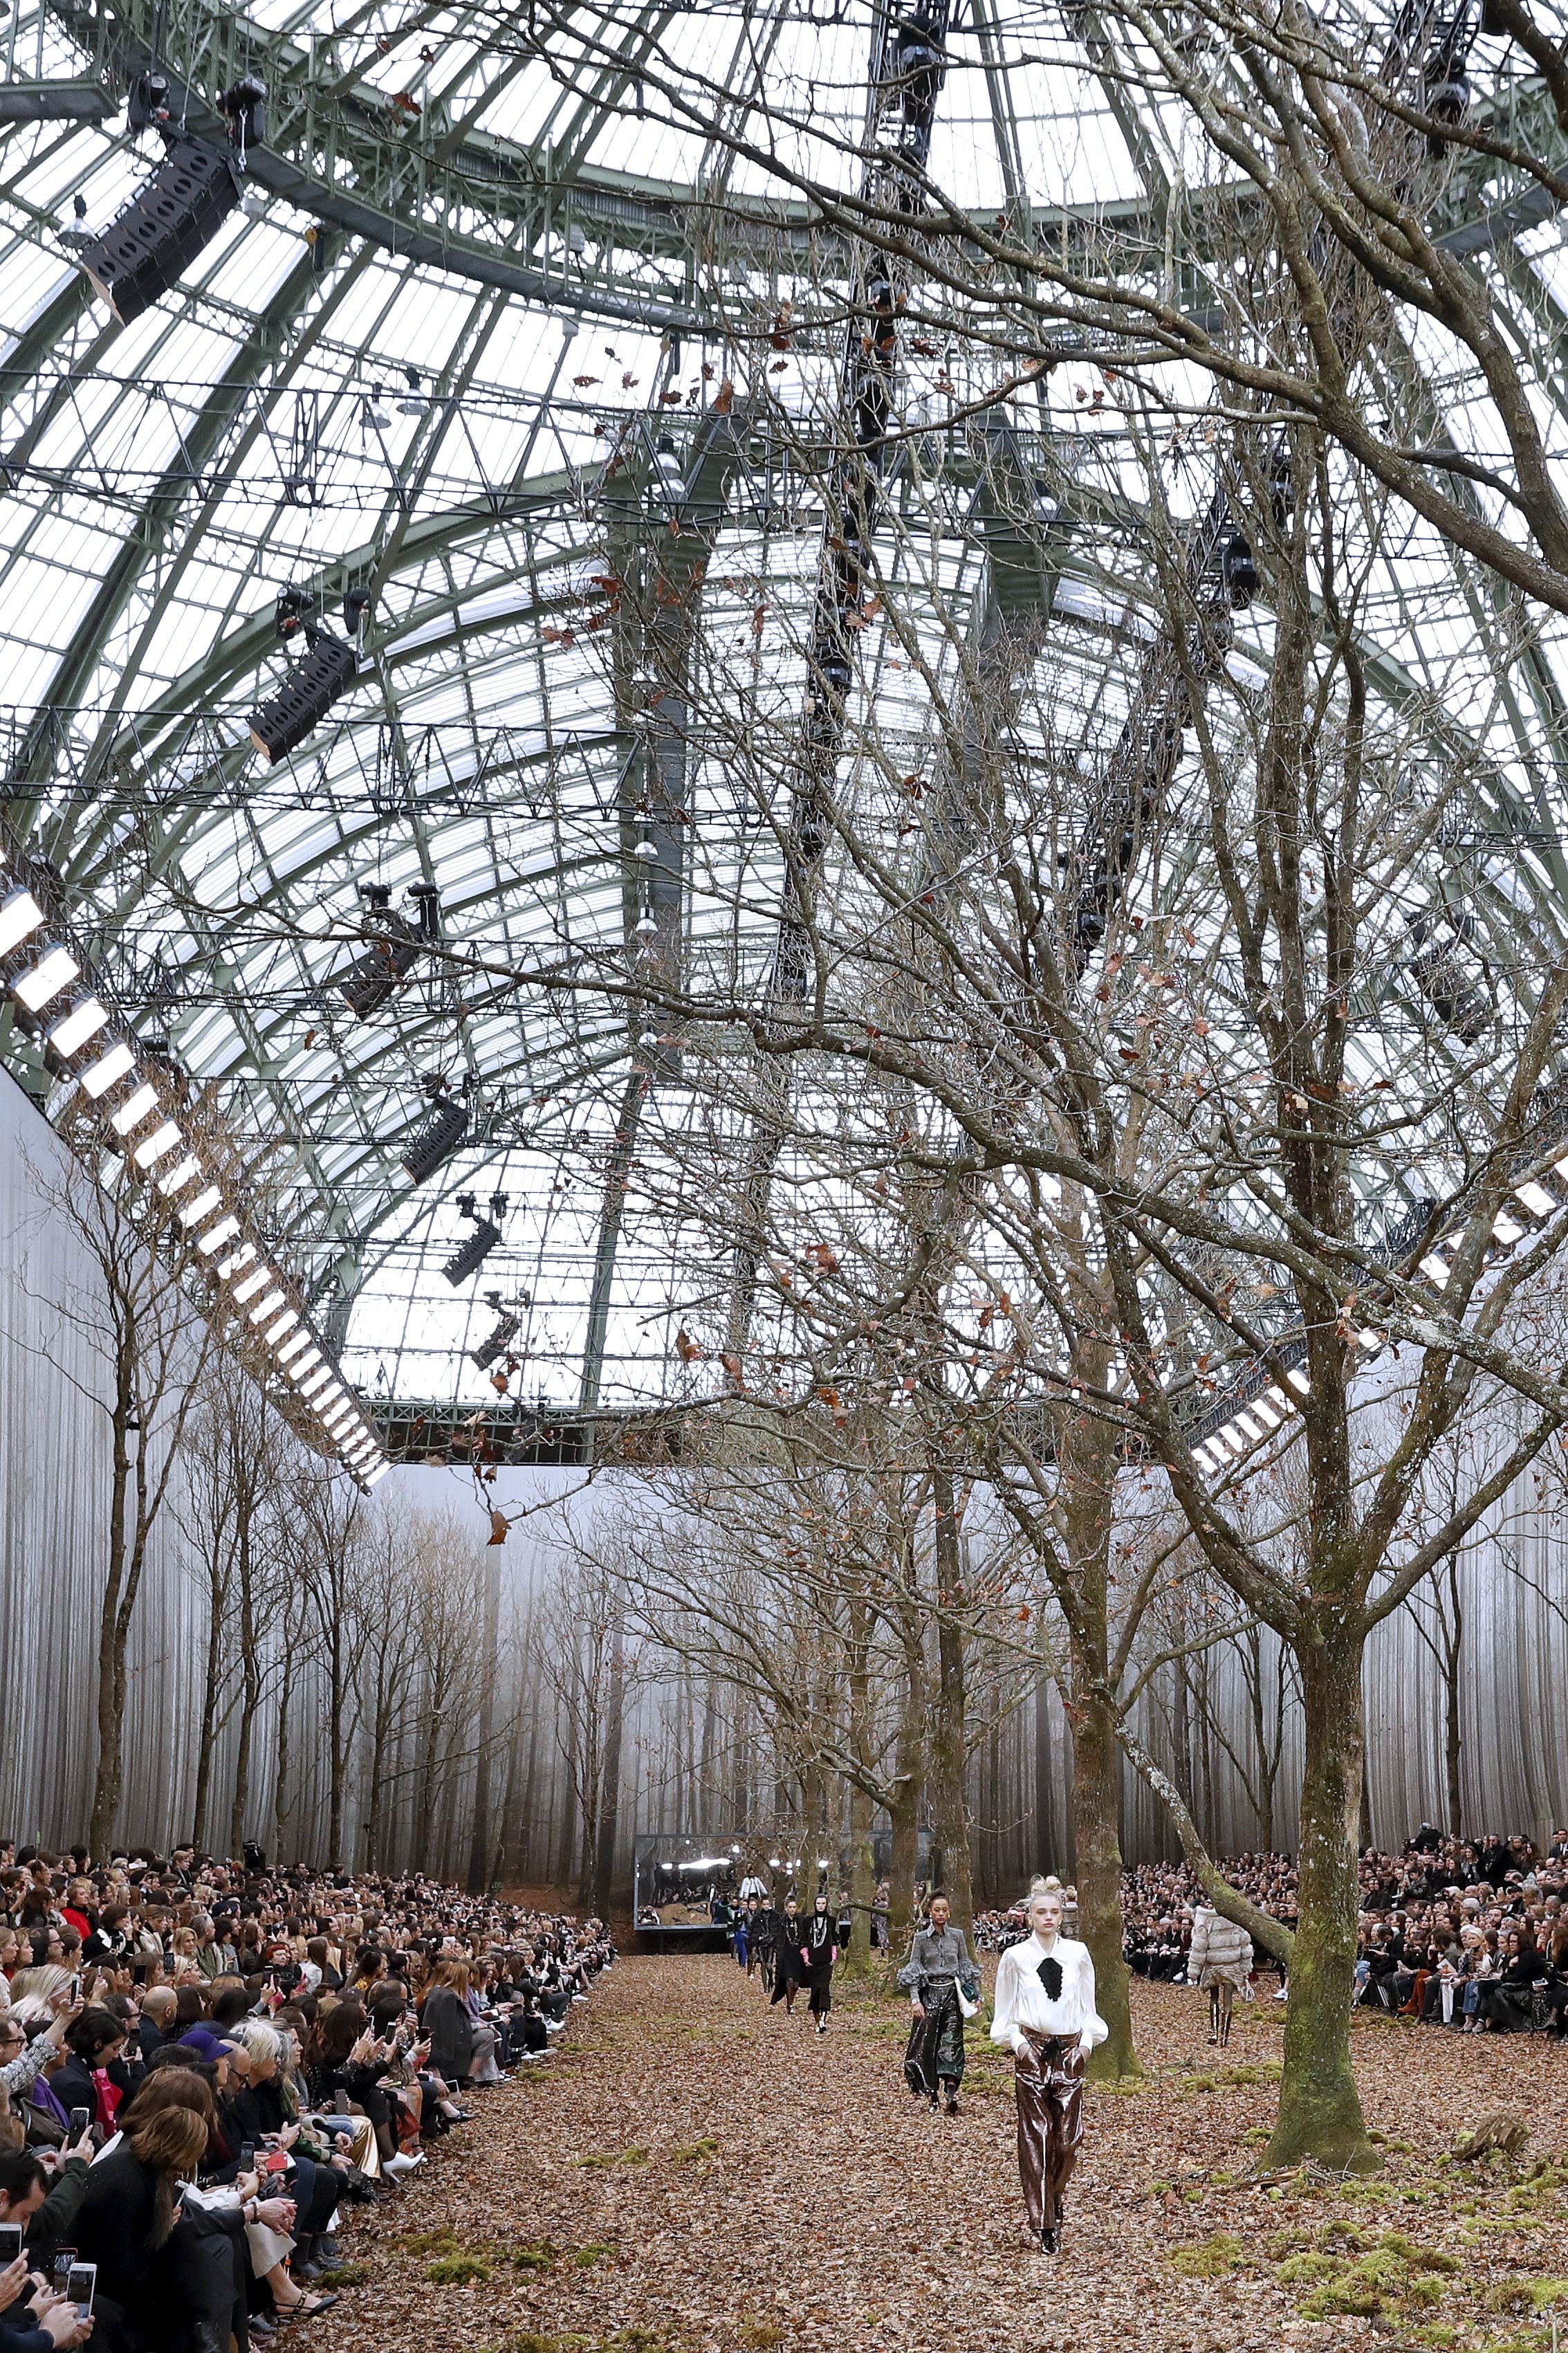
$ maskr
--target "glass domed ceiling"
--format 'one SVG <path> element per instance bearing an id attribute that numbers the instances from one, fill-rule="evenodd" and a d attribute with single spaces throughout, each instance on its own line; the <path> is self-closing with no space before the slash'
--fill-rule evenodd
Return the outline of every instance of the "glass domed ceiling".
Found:
<path id="1" fill-rule="evenodd" d="M 91 8 L 20 0 L 0 29 L 0 654 L 10 840 L 48 860 L 104 985 L 146 1036 L 161 1035 L 254 1149 L 267 1216 L 352 1377 L 374 1396 L 472 1406 L 494 1400 L 475 1350 L 501 1314 L 516 1314 L 523 1387 L 560 1407 L 659 1398 L 676 1316 L 668 1227 L 620 1200 L 637 1047 L 611 1004 L 571 976 L 610 971 L 627 944 L 633 733 L 595 598 L 627 512 L 604 496 L 606 451 L 648 476 L 664 430 L 685 454 L 755 325 L 844 256 L 809 229 L 799 178 L 855 176 L 875 22 L 864 5 L 685 9 L 215 7 L 133 0 Z M 1120 53 L 1084 47 L 1054 6 L 994 15 L 981 0 L 953 27 L 931 174 L 961 206 L 1151 224 L 1194 168 L 1182 127 L 1138 92 Z M 1555 911 L 1565 878 L 1538 820 L 1542 791 L 1559 807 L 1561 629 L 1520 632 L 1450 553 L 1414 529 L 1378 603 L 1375 649 L 1389 694 L 1443 691 L 1459 647 L 1503 690 L 1474 699 L 1500 802 L 1534 812 L 1509 890 Z M 150 177 L 161 146 L 127 130 L 126 90 L 155 62 L 191 129 L 218 136 L 220 92 L 248 71 L 268 86 L 266 141 L 247 156 L 244 199 L 171 291 L 123 327 L 93 294 L 75 254 Z M 1087 497 L 1058 592 L 1060 670 L 1096 713 L 1121 693 L 1105 630 L 1144 589 L 1125 522 L 1138 475 L 1071 364 L 1041 391 L 1038 424 Z M 774 939 L 778 860 L 697 731 L 687 747 L 694 860 L 681 921 L 689 942 L 756 982 Z M 728 627 L 720 579 L 767 577 L 780 628 L 756 686 L 784 723 L 805 691 L 799 646 L 816 578 L 821 501 L 781 506 L 739 469 L 708 609 Z M 274 609 L 288 587 L 338 632 L 347 591 L 372 597 L 358 683 L 297 753 L 271 767 L 250 747 L 247 715 L 288 674 Z M 443 945 L 363 1020 L 340 990 L 363 944 L 367 885 L 408 918 L 432 890 Z M 1480 258 L 1526 336 L 1561 316 L 1562 232 L 1550 219 Z M 802 417 L 831 407 L 837 330 L 801 338 L 768 393 Z M 436 1082 L 466 1106 L 468 1139 L 426 1184 L 411 1187 L 400 1156 L 429 1115 Z M 919 745 L 930 723 L 910 674 L 878 659 L 870 678 L 880 726 Z M 458 1289 L 441 1269 L 497 1195 L 502 1240 Z M 978 550 L 955 530 L 941 577 L 956 611 L 975 594 Z M 1443 353 L 1418 353 L 1461 444 L 1468 392 Z M 689 1112 L 672 1082 L 641 1113 L 641 1151 Z M 1558 448 L 1560 372 L 1542 365 L 1541 400 Z M 1173 502 L 1202 508 L 1202 468 L 1173 479 Z M 25 1040 L 8 1039 L 11 1067 L 41 1091 Z"/>

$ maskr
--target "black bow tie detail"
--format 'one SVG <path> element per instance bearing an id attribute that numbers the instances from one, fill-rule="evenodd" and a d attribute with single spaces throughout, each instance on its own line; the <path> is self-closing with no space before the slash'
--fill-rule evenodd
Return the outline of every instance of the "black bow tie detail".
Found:
<path id="1" fill-rule="evenodd" d="M 1053 1957 L 1046 1957 L 1039 1961 L 1037 1973 L 1048 2000 L 1054 2002 L 1060 1998 L 1063 1983 L 1063 1972 L 1059 1961 Z"/>

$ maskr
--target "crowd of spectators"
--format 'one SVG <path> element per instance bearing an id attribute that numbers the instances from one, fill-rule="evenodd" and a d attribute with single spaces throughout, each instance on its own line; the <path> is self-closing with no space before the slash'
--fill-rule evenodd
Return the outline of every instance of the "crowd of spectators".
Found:
<path id="1" fill-rule="evenodd" d="M 0 2353 L 42 2353 L 90 2341 L 104 2353 L 238 2353 L 329 2311 L 342 2232 L 356 2208 L 394 2197 L 433 2144 L 471 2120 L 466 2094 L 541 2061 L 614 1952 L 600 1923 L 532 1915 L 416 1876 L 395 1879 L 266 1868 L 258 1854 L 228 1865 L 181 1847 L 167 1860 L 138 1852 L 94 1867 L 81 1848 L 63 1857 L 0 1843 Z"/>
<path id="2" fill-rule="evenodd" d="M 1523 1837 L 1458 1840 L 1426 1827 L 1396 1855 L 1368 1849 L 1360 1859 L 1361 1903 L 1354 2000 L 1362 2006 L 1469 2033 L 1533 2031 L 1568 2037 L 1568 1831 L 1559 1831 L 1543 1852 Z M 1184 1864 L 1143 1864 L 1123 1875 L 1125 1950 L 1131 1967 L 1151 1978 L 1173 1982 L 1186 1977 L 1197 1886 Z M 1296 1920 L 1296 1867 L 1289 1856 L 1266 1852 L 1233 1858 L 1221 1864 L 1226 1877 L 1263 1910 L 1292 1926 Z"/>

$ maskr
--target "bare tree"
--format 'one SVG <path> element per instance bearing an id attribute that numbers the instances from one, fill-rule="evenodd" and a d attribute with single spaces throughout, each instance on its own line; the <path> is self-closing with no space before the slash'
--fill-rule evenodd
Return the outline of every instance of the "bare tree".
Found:
<path id="1" fill-rule="evenodd" d="M 91 1370 L 83 1377 L 76 1351 L 60 1344 L 46 1348 L 57 1371 L 104 1416 L 110 1472 L 95 1653 L 97 1767 L 87 1840 L 93 1853 L 107 1853 L 113 1841 L 123 1793 L 128 1650 L 153 1533 L 167 1501 L 213 1333 L 188 1287 L 199 1280 L 173 1206 L 151 1182 L 140 1183 L 128 1165 L 104 1155 L 96 1125 L 84 1118 L 65 1132 L 72 1155 L 32 1174 L 41 1215 L 63 1222 L 86 1273 L 48 1302 L 60 1335 L 84 1345 Z"/>

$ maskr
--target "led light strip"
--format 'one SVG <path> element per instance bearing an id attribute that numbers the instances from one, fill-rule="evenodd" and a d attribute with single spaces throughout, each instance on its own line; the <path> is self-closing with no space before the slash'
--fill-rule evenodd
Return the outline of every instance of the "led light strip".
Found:
<path id="1" fill-rule="evenodd" d="M 390 1469 L 374 1431 L 314 1341 L 282 1275 L 243 1233 L 241 1219 L 227 1206 L 223 1187 L 210 1177 L 127 1039 L 104 1039 L 112 1017 L 98 996 L 87 993 L 58 1014 L 43 1039 L 51 1063 L 75 1082 L 89 1103 L 102 1106 L 118 1152 L 140 1176 L 149 1176 L 174 1207 L 184 1234 L 217 1283 L 232 1283 L 231 1300 L 320 1426 L 323 1446 L 339 1456 L 366 1491 Z M 69 945 L 50 935 L 45 911 L 34 891 L 23 884 L 0 893 L 0 987 L 23 1008 L 28 1031 L 81 976 L 82 965 Z"/>

